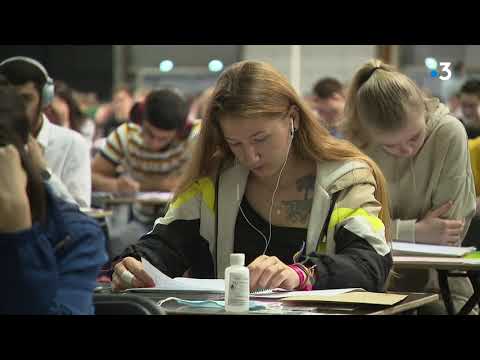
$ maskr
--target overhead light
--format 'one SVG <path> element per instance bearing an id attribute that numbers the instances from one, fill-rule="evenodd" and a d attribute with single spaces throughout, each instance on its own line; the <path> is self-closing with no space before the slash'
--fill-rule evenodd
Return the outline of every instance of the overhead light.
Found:
<path id="1" fill-rule="evenodd" d="M 436 70 L 438 65 L 437 60 L 435 58 L 431 57 L 427 57 L 425 60 L 425 64 L 428 69 L 432 70 Z"/>
<path id="2" fill-rule="evenodd" d="M 160 63 L 159 68 L 161 72 L 167 72 L 171 71 L 174 67 L 174 63 L 170 60 L 164 60 Z"/>
<path id="3" fill-rule="evenodd" d="M 216 60 L 211 60 L 208 65 L 208 67 L 211 72 L 218 72 L 222 70 L 223 69 L 223 65 L 222 61 L 215 59 Z"/>

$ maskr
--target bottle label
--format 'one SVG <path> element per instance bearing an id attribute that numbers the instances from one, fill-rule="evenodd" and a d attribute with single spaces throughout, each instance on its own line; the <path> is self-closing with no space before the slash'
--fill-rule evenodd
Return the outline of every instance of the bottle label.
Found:
<path id="1" fill-rule="evenodd" d="M 227 305 L 232 306 L 243 306 L 249 302 L 249 279 L 242 275 L 232 273 L 234 274 L 230 274 L 230 277 L 228 293 Z"/>

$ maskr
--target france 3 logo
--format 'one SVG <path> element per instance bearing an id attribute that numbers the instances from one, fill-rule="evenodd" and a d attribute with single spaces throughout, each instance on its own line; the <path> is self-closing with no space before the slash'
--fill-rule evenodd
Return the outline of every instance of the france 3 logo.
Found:
<path id="1" fill-rule="evenodd" d="M 437 78 L 443 81 L 449 80 L 452 76 L 452 72 L 450 68 L 451 64 L 451 62 L 439 62 L 437 65 L 437 61 L 433 58 L 426 58 L 425 60 L 425 64 L 426 66 L 429 70 L 430 76 L 433 78 Z M 440 70 L 439 71 L 438 66 L 440 66 Z"/>

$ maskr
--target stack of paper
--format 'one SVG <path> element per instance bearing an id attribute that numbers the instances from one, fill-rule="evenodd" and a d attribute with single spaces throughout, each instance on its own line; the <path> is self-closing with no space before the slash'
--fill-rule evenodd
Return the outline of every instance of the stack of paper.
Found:
<path id="1" fill-rule="evenodd" d="M 464 263 L 464 259 L 460 257 L 435 257 L 429 256 L 431 257 L 424 256 L 420 257 L 416 256 L 394 256 L 393 258 L 394 264 L 414 263 L 437 264 L 439 263 L 439 259 L 442 263 L 449 264 L 461 265 Z"/>
<path id="2" fill-rule="evenodd" d="M 420 256 L 422 257 L 414 256 L 394 256 L 393 261 L 395 265 L 411 264 L 422 265 L 420 264 L 447 265 L 464 265 L 471 264 L 475 265 L 480 264 L 480 259 L 476 258 L 452 257 L 448 257 Z"/>
<path id="3" fill-rule="evenodd" d="M 396 255 L 428 256 L 456 257 L 462 257 L 471 252 L 476 251 L 475 247 L 458 247 L 450 246 L 432 245 L 420 244 L 401 242 L 396 241 L 392 243 L 393 245 L 393 254 Z"/>
<path id="4" fill-rule="evenodd" d="M 130 289 L 127 291 L 136 292 L 142 292 L 159 290 L 166 291 L 194 291 L 203 292 L 224 293 L 225 284 L 223 279 L 204 279 L 182 278 L 181 277 L 172 279 L 152 265 L 148 260 L 142 258 L 142 263 L 147 274 L 154 280 L 155 286 L 154 288 L 138 288 Z"/>

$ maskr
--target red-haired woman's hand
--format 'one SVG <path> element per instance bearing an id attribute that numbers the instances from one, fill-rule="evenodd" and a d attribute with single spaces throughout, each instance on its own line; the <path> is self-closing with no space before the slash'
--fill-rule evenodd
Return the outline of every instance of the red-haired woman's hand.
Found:
<path id="1" fill-rule="evenodd" d="M 254 291 L 258 289 L 269 289 L 280 288 L 288 290 L 295 290 L 300 284 L 300 280 L 296 271 L 291 268 L 276 257 L 272 256 L 261 255 L 254 260 L 248 267 L 250 271 L 250 290 Z"/>

